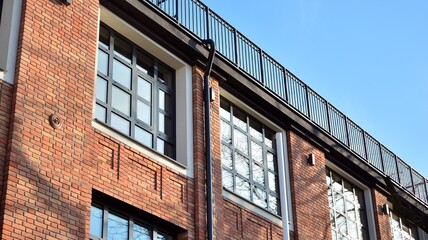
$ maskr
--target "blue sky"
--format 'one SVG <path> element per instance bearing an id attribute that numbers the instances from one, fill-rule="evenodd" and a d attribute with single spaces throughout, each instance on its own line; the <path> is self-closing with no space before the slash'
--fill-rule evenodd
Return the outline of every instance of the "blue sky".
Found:
<path id="1" fill-rule="evenodd" d="M 399 1 L 395 0 L 293 0 L 273 0 L 269 1 L 249 0 L 203 0 L 204 3 L 287 68 L 379 141 L 424 176 L 428 178 L 428 132 L 428 0 Z"/>

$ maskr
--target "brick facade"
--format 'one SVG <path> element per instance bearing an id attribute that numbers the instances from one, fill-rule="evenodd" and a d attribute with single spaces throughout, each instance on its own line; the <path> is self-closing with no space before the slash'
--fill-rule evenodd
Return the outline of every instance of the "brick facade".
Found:
<path id="1" fill-rule="evenodd" d="M 91 206 L 94 192 L 100 192 L 155 217 L 157 221 L 171 223 L 177 231 L 178 239 L 206 239 L 206 190 L 203 91 L 203 69 L 192 65 L 193 133 L 194 178 L 187 176 L 93 126 L 94 84 L 95 86 L 99 3 L 95 1 L 74 0 L 72 5 L 66 7 L 58 1 L 44 1 L 28 0 L 23 2 L 15 84 L 11 85 L 0 80 L 0 158 L 1 214 L 0 239 L 89 239 Z M 325 173 L 326 160 L 324 151 L 292 130 L 287 130 L 286 137 L 288 152 L 294 231 L 290 233 L 290 239 L 331 239 L 331 232 Z M 223 196 L 221 156 L 219 98 L 220 82 L 213 76 L 210 83 L 217 95 L 211 105 L 213 179 L 214 239 L 284 239 L 282 227 L 268 218 L 260 215 Z M 374 188 L 373 200 L 378 239 L 391 239 L 389 219 L 379 208 L 389 200 Z M 49 124 L 50 114 L 55 114 L 62 120 L 62 126 L 56 130 Z M 306 161 L 310 153 L 316 154 L 316 166 L 309 166 Z"/>

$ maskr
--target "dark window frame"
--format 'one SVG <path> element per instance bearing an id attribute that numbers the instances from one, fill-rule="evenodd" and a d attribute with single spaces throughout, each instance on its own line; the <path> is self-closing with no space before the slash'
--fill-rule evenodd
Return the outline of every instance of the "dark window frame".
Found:
<path id="1" fill-rule="evenodd" d="M 278 160 L 275 140 L 272 141 L 272 149 L 265 144 L 266 131 L 270 131 L 274 136 L 277 132 L 271 129 L 256 118 L 246 111 L 240 108 L 222 96 L 220 102 L 228 103 L 230 115 L 230 119 L 225 119 L 222 115 L 220 118 L 220 122 L 224 122 L 230 126 L 231 132 L 231 136 L 230 143 L 221 138 L 222 152 L 223 150 L 223 145 L 231 149 L 232 169 L 224 165 L 222 160 L 222 170 L 232 175 L 233 189 L 229 189 L 223 185 L 223 189 L 230 191 L 243 199 L 247 200 L 266 211 L 272 214 L 279 216 L 281 215 L 281 205 L 279 183 Z M 235 153 L 242 155 L 249 161 L 249 178 L 247 178 L 238 172 L 235 161 Z M 248 153 L 244 153 L 242 152 L 234 146 L 234 129 L 247 137 L 247 141 Z M 250 200 L 236 192 L 236 177 L 243 179 L 250 184 Z M 234 113 L 235 109 L 245 114 L 247 131 L 244 131 L 238 127 L 233 123 Z M 252 154 L 251 142 L 254 142 L 262 146 L 262 152 L 263 162 L 261 163 L 253 159 Z M 250 132 L 250 120 L 260 125 L 262 129 L 262 135 L 263 141 L 261 141 L 252 136 Z M 260 205 L 254 201 L 254 188 L 261 189 L 266 195 L 266 207 Z M 255 180 L 253 177 L 254 172 L 253 165 L 256 165 L 263 168 L 264 186 Z M 267 154 L 269 153 L 273 154 L 274 170 L 269 169 L 267 161 Z M 269 173 L 273 173 L 275 177 L 275 183 L 274 183 L 276 191 L 270 190 Z M 269 199 L 272 197 L 276 198 L 276 209 L 271 209 L 271 205 Z"/>
<path id="2" fill-rule="evenodd" d="M 2 16 L 3 4 L 3 0 L 0 0 L 0 26 L 1 24 Z"/>
<path id="3" fill-rule="evenodd" d="M 127 220 L 127 225 L 128 231 L 127 235 L 129 240 L 133 240 L 133 225 L 137 224 L 140 226 L 144 227 L 150 231 L 152 240 L 156 240 L 158 235 L 160 234 L 166 237 L 166 240 L 176 240 L 176 237 L 171 233 L 167 233 L 166 229 L 160 228 L 151 223 L 147 220 L 145 221 L 132 214 L 119 210 L 120 206 L 113 206 L 108 203 L 95 202 L 91 204 L 91 211 L 93 207 L 102 210 L 102 224 L 101 228 L 102 232 L 102 236 L 100 237 L 91 234 L 89 239 L 94 240 L 102 240 L 107 239 L 108 235 L 108 221 L 109 213 L 121 218 Z M 92 224 L 91 219 L 90 220 L 90 224 Z"/>
<path id="4" fill-rule="evenodd" d="M 147 52 L 139 46 L 128 39 L 107 25 L 101 22 L 100 25 L 100 33 L 102 28 L 108 29 L 109 35 L 109 46 L 106 47 L 102 44 L 98 44 L 98 51 L 101 51 L 108 55 L 107 75 L 97 70 L 97 77 L 107 82 L 107 87 L 106 94 L 107 98 L 106 102 L 96 98 L 96 106 L 105 109 L 105 119 L 99 119 L 96 112 L 95 118 L 99 121 L 127 136 L 173 159 L 176 159 L 176 133 L 175 104 L 176 100 L 175 91 L 176 78 L 175 70 Z M 137 86 L 139 77 L 151 84 L 150 117 L 151 121 L 149 125 L 137 117 L 137 101 L 148 103 L 137 94 Z M 130 95 L 130 112 L 129 116 L 119 110 L 114 108 L 112 104 L 112 92 L 113 86 Z M 113 59 L 131 69 L 131 87 L 130 89 L 113 79 Z M 130 62 L 119 54 L 115 54 L 114 41 L 119 38 L 132 46 Z M 145 72 L 137 67 L 137 53 L 141 53 L 153 61 L 153 72 Z M 116 129 L 112 125 L 111 119 L 112 113 L 129 123 L 129 131 L 126 133 Z M 171 107 L 169 112 L 160 109 L 159 102 L 159 90 L 167 93 L 170 97 L 169 105 Z M 137 127 L 151 135 L 151 147 L 137 140 L 135 132 Z M 161 132 L 159 128 L 159 114 L 166 116 L 170 121 L 169 129 L 170 133 Z M 161 71 L 163 69 L 171 74 L 171 85 L 167 86 L 164 82 L 158 75 Z M 158 150 L 158 139 L 164 142 L 170 146 L 169 151 L 165 153 L 165 148 L 161 151 Z"/>

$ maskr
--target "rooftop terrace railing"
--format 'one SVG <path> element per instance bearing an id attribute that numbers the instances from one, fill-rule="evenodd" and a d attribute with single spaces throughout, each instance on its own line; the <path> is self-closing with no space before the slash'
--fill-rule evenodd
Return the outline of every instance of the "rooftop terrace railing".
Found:
<path id="1" fill-rule="evenodd" d="M 417 172 L 341 112 L 318 94 L 307 85 L 238 31 L 199 0 L 140 0 L 151 4 L 172 20 L 186 29 L 197 38 L 202 39 L 210 38 L 215 41 L 218 56 L 229 62 L 284 102 L 302 114 L 305 118 L 319 127 L 357 155 L 363 161 L 367 162 L 382 174 L 388 176 L 397 184 L 424 203 L 428 204 L 428 180 Z"/>

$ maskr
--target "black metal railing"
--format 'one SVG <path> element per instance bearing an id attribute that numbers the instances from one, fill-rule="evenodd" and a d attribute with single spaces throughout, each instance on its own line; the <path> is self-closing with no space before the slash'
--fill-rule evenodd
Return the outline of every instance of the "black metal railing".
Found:
<path id="1" fill-rule="evenodd" d="M 307 85 L 238 31 L 199 0 L 139 0 L 150 3 L 165 15 L 199 39 L 212 39 L 216 42 L 217 55 L 235 66 L 252 79 L 290 106 L 299 112 L 310 121 L 319 127 L 376 169 L 381 173 L 389 177 L 397 184 L 423 202 L 428 205 L 428 197 L 427 180 L 379 142 L 318 94 Z"/>

